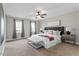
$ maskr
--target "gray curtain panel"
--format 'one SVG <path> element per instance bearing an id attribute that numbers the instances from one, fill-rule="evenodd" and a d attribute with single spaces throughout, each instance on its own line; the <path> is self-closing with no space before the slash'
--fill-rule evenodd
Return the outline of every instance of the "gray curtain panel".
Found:
<path id="1" fill-rule="evenodd" d="M 24 26 L 24 20 L 22 20 L 22 30 L 21 37 L 25 37 Z"/>
<path id="2" fill-rule="evenodd" d="M 31 20 L 30 23 L 30 37 L 32 35 L 31 30 Z"/>
<path id="3" fill-rule="evenodd" d="M 35 35 L 36 34 L 37 34 L 36 30 L 38 29 L 36 27 L 37 27 L 36 22 L 35 20 Z"/>
<path id="4" fill-rule="evenodd" d="M 14 21 L 13 28 L 13 39 L 17 38 L 16 29 L 16 20 L 14 18 L 13 23 Z"/>

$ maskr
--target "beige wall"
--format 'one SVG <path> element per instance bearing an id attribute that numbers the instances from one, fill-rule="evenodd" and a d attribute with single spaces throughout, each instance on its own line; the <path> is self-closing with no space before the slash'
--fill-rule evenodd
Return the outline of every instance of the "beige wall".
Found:
<path id="1" fill-rule="evenodd" d="M 22 20 L 24 20 L 24 27 L 25 33 L 25 37 L 29 37 L 30 33 L 30 21 L 27 19 L 16 18 L 8 16 L 6 16 L 6 36 L 7 40 L 12 40 L 13 30 L 13 19 Z M 19 35 L 18 38 L 20 38 Z"/>
<path id="2" fill-rule="evenodd" d="M 6 16 L 6 38 L 8 39 L 12 39 L 13 27 L 13 18 L 8 16 Z"/>
<path id="3" fill-rule="evenodd" d="M 76 41 L 79 42 L 79 11 L 78 11 L 71 13 L 62 15 L 60 16 L 52 17 L 48 19 L 41 21 L 41 27 L 44 27 L 45 23 L 49 22 L 58 21 L 56 20 L 61 20 L 61 25 L 64 26 L 70 26 L 72 29 L 73 33 L 75 33 L 76 37 Z"/>

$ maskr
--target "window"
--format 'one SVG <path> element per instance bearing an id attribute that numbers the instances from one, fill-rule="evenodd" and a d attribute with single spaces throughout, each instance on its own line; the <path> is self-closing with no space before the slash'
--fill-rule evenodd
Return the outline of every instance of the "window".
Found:
<path id="1" fill-rule="evenodd" d="M 36 32 L 35 27 L 35 22 L 31 22 L 31 34 L 35 34 L 35 30 Z"/>
<path id="2" fill-rule="evenodd" d="M 22 21 L 18 20 L 16 20 L 16 33 L 21 33 L 22 29 Z"/>

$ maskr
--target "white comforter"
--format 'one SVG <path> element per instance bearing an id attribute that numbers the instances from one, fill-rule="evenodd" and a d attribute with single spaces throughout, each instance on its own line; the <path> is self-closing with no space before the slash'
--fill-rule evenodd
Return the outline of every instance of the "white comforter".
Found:
<path id="1" fill-rule="evenodd" d="M 29 38 L 28 39 L 33 42 L 35 43 L 42 42 L 43 42 L 42 45 L 46 48 L 48 48 L 57 44 L 61 42 L 60 38 L 61 37 L 57 35 L 45 34 L 35 34 L 37 35 L 33 35 Z M 41 35 L 47 35 L 55 37 L 54 38 L 54 40 L 50 41 L 47 37 L 39 36 Z"/>

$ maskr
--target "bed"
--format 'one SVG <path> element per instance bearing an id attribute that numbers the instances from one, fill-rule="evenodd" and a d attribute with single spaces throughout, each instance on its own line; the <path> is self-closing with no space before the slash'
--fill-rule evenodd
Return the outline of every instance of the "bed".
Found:
<path id="1" fill-rule="evenodd" d="M 47 49 L 60 43 L 61 43 L 61 35 L 64 33 L 64 27 L 62 26 L 60 27 L 45 27 L 44 30 L 46 31 L 50 31 L 48 30 L 57 32 L 58 30 L 59 34 L 55 33 L 55 34 L 48 33 L 44 33 L 33 35 L 29 38 L 28 37 L 29 41 L 30 41 L 34 43 L 38 43 L 41 42 L 39 43 Z M 62 31 L 62 34 L 61 33 Z"/>

